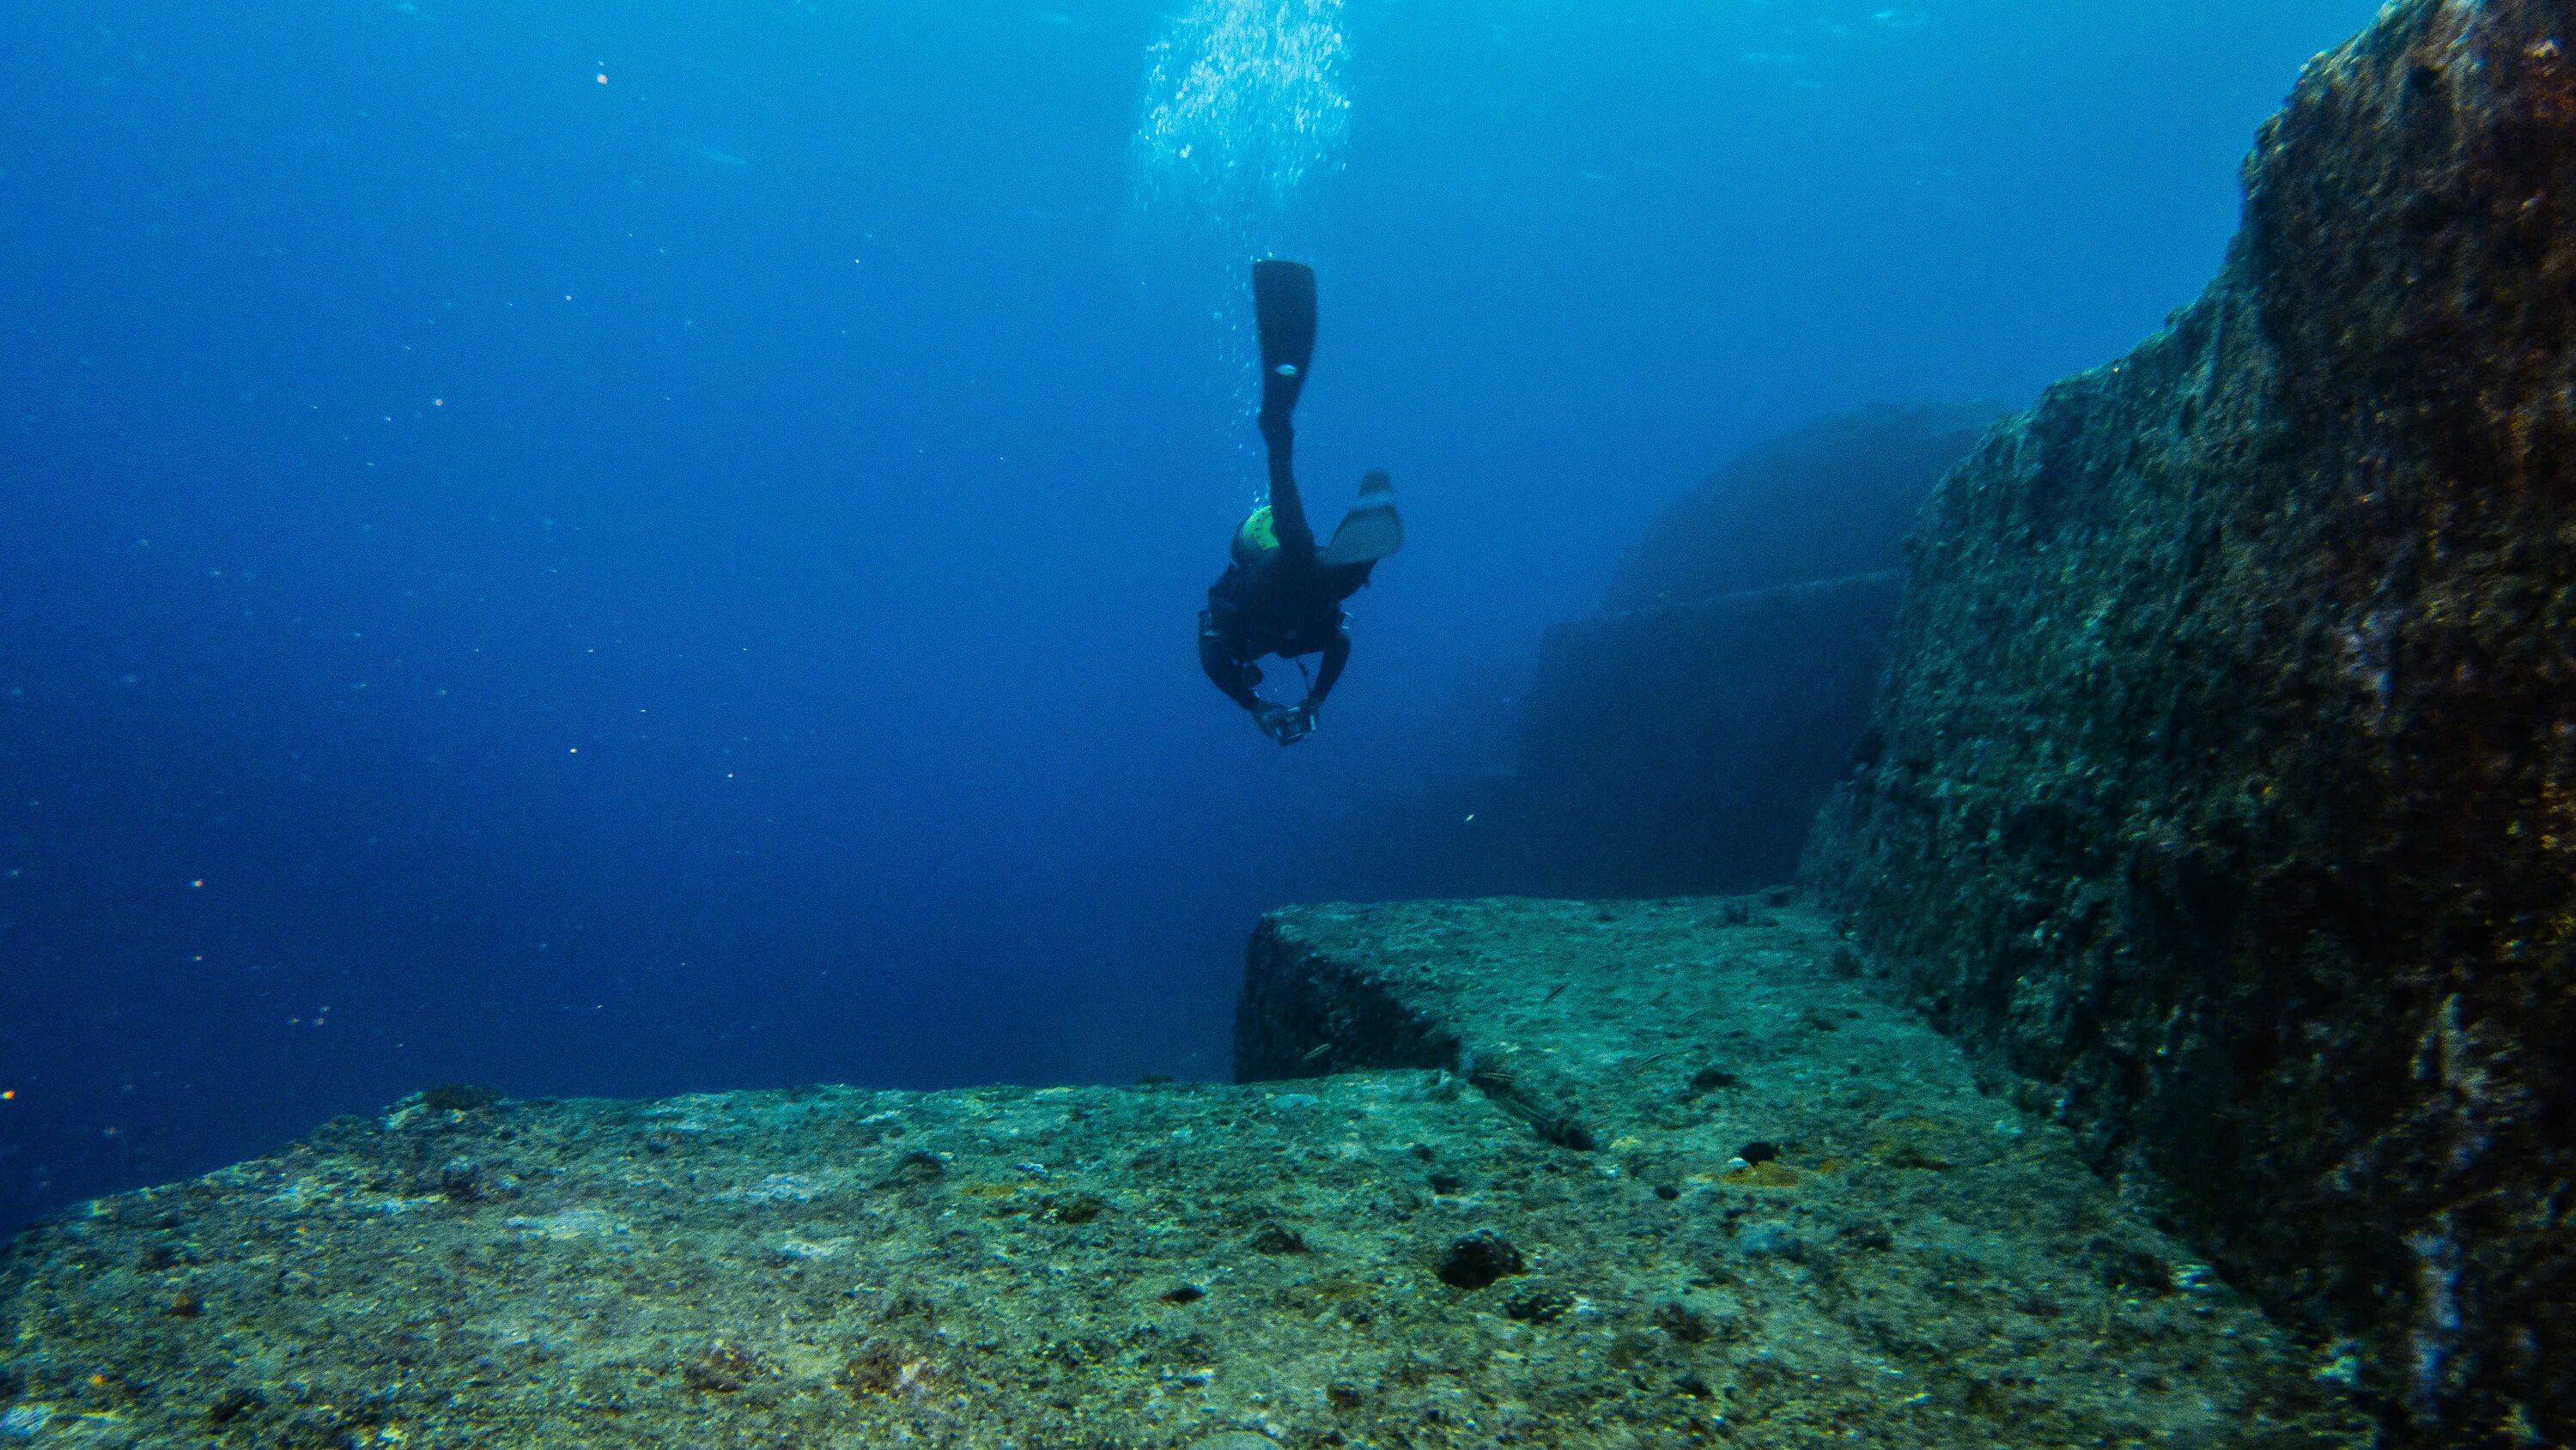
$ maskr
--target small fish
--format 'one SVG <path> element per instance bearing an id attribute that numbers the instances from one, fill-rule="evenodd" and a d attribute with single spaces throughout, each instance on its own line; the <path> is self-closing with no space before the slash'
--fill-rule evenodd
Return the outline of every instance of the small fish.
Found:
<path id="1" fill-rule="evenodd" d="M 1571 980 L 1560 984 L 1549 992 L 1542 1000 L 1541 1005 L 1546 1005 L 1554 1000 L 1571 986 Z"/>
<path id="2" fill-rule="evenodd" d="M 1304 1054 L 1301 1060 L 1310 1062 L 1325 1055 L 1331 1051 L 1334 1045 L 1330 1041 L 1318 1045 Z"/>
<path id="3" fill-rule="evenodd" d="M 714 145 L 684 140 L 675 140 L 673 144 L 681 153 L 717 166 L 732 168 L 748 167 L 750 163 L 746 158 Z"/>

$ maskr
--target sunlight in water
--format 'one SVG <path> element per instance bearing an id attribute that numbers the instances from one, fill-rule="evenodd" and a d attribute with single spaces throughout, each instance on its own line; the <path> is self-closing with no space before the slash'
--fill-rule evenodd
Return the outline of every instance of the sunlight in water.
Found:
<path id="1" fill-rule="evenodd" d="M 1339 167 L 1350 105 L 1340 83 L 1346 44 L 1341 27 L 1343 0 L 1194 0 L 1153 49 L 1144 108 L 1134 148 L 1137 205 L 1143 212 L 1236 236 L 1258 233 L 1264 220 L 1287 210 L 1308 178 Z"/>

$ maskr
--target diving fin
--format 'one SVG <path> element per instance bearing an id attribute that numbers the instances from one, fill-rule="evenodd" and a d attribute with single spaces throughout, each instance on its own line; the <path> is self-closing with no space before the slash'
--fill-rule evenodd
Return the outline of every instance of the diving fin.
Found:
<path id="1" fill-rule="evenodd" d="M 1313 270 L 1305 264 L 1279 259 L 1266 259 L 1254 262 L 1253 280 L 1263 380 L 1262 418 L 1265 430 L 1274 423 L 1285 424 L 1295 407 L 1311 361 L 1317 326 L 1316 290 Z"/>
<path id="2" fill-rule="evenodd" d="M 1393 555 L 1401 549 L 1404 539 L 1401 519 L 1396 510 L 1391 478 L 1383 471 L 1371 471 L 1363 480 L 1358 501 L 1341 522 L 1319 560 L 1326 568 L 1368 563 Z"/>

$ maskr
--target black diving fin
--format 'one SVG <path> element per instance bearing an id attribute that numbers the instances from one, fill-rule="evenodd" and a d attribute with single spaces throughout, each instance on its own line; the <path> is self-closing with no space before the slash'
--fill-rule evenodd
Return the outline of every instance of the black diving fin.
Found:
<path id="1" fill-rule="evenodd" d="M 1317 326 L 1316 285 L 1312 268 L 1300 262 L 1265 258 L 1253 264 L 1253 282 L 1263 378 L 1262 418 L 1265 430 L 1274 422 L 1285 424 L 1293 412 L 1311 361 Z"/>
<path id="2" fill-rule="evenodd" d="M 1358 501 L 1341 522 L 1319 560 L 1326 568 L 1374 562 L 1397 553 L 1405 542 L 1401 520 L 1396 510 L 1391 478 L 1384 471 L 1372 471 L 1364 477 Z"/>

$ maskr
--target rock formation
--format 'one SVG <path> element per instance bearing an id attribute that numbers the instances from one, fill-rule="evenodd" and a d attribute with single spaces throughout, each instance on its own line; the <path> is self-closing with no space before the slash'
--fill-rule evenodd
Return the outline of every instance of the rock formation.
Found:
<path id="1" fill-rule="evenodd" d="M 1790 878 L 1814 814 L 1847 767 L 1868 720 L 1894 620 L 1900 580 L 1893 570 L 1676 603 L 1558 626 L 1549 632 L 1525 707 L 1517 785 L 1527 819 L 1545 848 L 1529 852 L 1552 894 L 1631 896 L 1748 889 Z"/>
<path id="2" fill-rule="evenodd" d="M 1936 480 L 1974 447 L 1997 413 L 1989 406 L 1872 407 L 1825 420 L 1749 450 L 1667 509 L 1619 568 L 1603 614 L 1549 630 L 1521 702 L 1512 770 L 1429 782 L 1418 795 L 1370 801 L 1331 849 L 1308 851 L 1296 885 L 1307 898 L 1521 894 L 1570 897 L 1641 897 L 1756 889 L 1791 877 L 1814 812 L 1846 770 L 1886 659 L 1905 535 Z"/>
<path id="3" fill-rule="evenodd" d="M 58 1450 L 589 1447 L 1081 1446 L 1168 1450 L 1708 1445 L 1774 1450 L 1852 1443 L 1958 1450 L 2149 1444 L 2359 1450 L 2368 1427 L 2294 1343 L 2087 1170 L 2065 1131 L 1984 1092 L 1960 1049 L 1856 978 L 1826 920 L 1789 902 L 1742 900 L 1614 904 L 1477 902 L 1279 913 L 1255 935 L 1240 1026 L 1247 1070 L 1298 1075 L 1288 1083 L 896 1092 L 829 1087 L 633 1103 L 510 1101 L 441 1089 L 201 1180 L 99 1200 L 0 1249 L 0 1443 Z"/>
<path id="4" fill-rule="evenodd" d="M 1665 510 L 1615 571 L 1605 609 L 1612 616 L 1893 569 L 1933 483 L 1968 454 L 2003 410 L 1987 403 L 1916 406 L 1877 405 L 1830 417 L 1748 449 Z"/>
<path id="5" fill-rule="evenodd" d="M 1550 630 L 1525 704 L 1517 781 L 1549 895 L 1658 895 L 1751 889 L 1789 878 L 1814 812 L 1846 769 L 1886 657 L 1904 540 L 1933 484 L 1975 446 L 1996 410 L 1972 405 L 1869 408 L 1823 421 L 1750 450 L 1669 508 L 1617 570 L 1605 615 Z"/>
<path id="6" fill-rule="evenodd" d="M 2576 170 L 2576 14 L 2543 0 L 2399 0 L 2359 40 L 2313 63 L 2248 164 L 2245 226 L 2211 292 L 2126 360 L 2058 385 L 1945 482 L 1916 539 L 1892 664 L 1861 769 L 1821 820 L 1806 869 L 1861 937 L 1958 1030 L 2032 1077 L 2100 1164 L 2146 1171 L 2183 1228 L 2272 1306 L 2350 1340 L 2348 1366 L 2412 1444 L 2502 1446 L 2576 1441 L 2576 822 Z"/>

